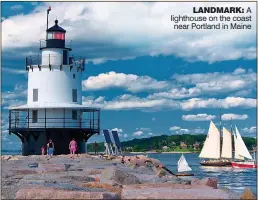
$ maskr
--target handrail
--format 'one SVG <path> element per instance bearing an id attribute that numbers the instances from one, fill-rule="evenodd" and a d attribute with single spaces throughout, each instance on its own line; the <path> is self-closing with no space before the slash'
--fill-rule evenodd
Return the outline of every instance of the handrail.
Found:
<path id="1" fill-rule="evenodd" d="M 99 130 L 99 119 L 79 119 L 81 118 L 75 119 L 69 118 L 65 118 L 66 120 L 64 124 L 64 118 L 52 118 L 54 117 L 46 118 L 37 118 L 37 122 L 33 122 L 34 118 L 30 117 L 18 117 L 20 118 L 14 118 L 10 118 L 9 123 L 9 129 L 29 128 L 28 127 L 28 123 L 30 128 L 79 128 L 87 128 L 93 130 Z M 17 120 L 17 119 L 18 119 L 18 123 Z"/>
<path id="2" fill-rule="evenodd" d="M 63 56 L 61 55 L 50 54 L 46 55 L 42 55 L 42 56 L 38 54 L 39 55 L 34 55 L 26 56 L 26 67 L 31 67 L 35 65 L 37 66 L 41 66 L 42 65 L 42 61 L 46 62 L 46 60 L 48 60 L 47 65 L 53 65 L 52 61 L 55 62 L 58 60 L 60 60 L 60 63 L 63 64 Z M 68 61 L 67 65 L 71 65 L 77 67 L 78 67 L 84 70 L 85 66 L 85 57 L 79 56 L 70 56 L 68 60 Z"/>
<path id="3" fill-rule="evenodd" d="M 46 39 L 41 39 L 39 40 L 40 44 L 40 50 L 42 48 L 46 48 L 46 41 L 47 43 Z M 65 48 L 70 48 L 71 50 L 72 46 L 72 40 L 65 40 Z"/>

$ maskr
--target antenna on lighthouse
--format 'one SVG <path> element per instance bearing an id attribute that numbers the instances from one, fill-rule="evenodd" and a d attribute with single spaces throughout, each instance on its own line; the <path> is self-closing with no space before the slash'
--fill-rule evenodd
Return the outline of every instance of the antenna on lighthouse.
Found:
<path id="1" fill-rule="evenodd" d="M 50 5 L 47 11 L 47 31 L 48 29 L 48 17 L 50 10 L 51 12 L 51 7 Z M 46 40 L 47 38 L 47 33 L 46 35 Z"/>

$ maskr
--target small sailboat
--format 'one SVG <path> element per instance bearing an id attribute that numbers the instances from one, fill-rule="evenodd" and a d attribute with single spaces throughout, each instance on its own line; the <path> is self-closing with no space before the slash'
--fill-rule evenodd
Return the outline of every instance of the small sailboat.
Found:
<path id="1" fill-rule="evenodd" d="M 222 152 L 221 149 L 220 132 L 212 121 L 211 120 L 209 130 L 201 152 L 199 156 L 201 158 L 206 159 L 210 159 L 208 160 L 203 160 L 199 163 L 204 166 L 215 166 L 219 167 L 226 166 L 231 166 L 232 150 L 232 139 L 231 134 L 227 129 L 223 127 Z"/>
<path id="2" fill-rule="evenodd" d="M 184 156 L 182 155 L 184 154 L 182 154 L 178 162 L 178 172 L 183 172 L 192 171 L 192 170 L 189 166 Z M 194 176 L 194 174 L 190 174 L 180 173 L 181 174 L 176 174 L 176 176 Z"/>
<path id="3" fill-rule="evenodd" d="M 232 162 L 232 167 L 235 168 L 257 168 L 257 163 L 255 158 L 255 154 L 254 152 L 254 157 L 253 159 L 247 148 L 236 126 L 235 127 L 236 134 L 233 134 L 234 139 L 235 153 L 235 161 Z"/>

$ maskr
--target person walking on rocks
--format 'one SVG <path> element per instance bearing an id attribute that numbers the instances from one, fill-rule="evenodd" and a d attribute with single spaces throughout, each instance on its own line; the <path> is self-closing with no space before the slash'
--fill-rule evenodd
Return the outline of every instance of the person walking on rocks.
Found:
<path id="1" fill-rule="evenodd" d="M 47 152 L 50 157 L 54 156 L 53 155 L 54 149 L 54 142 L 53 144 L 52 139 L 49 139 L 49 143 L 47 145 Z"/>
<path id="2" fill-rule="evenodd" d="M 95 156 L 97 154 L 98 144 L 97 145 L 96 140 L 94 144 Z"/>
<path id="3" fill-rule="evenodd" d="M 72 158 L 73 156 L 73 159 L 77 148 L 77 144 L 74 138 L 73 138 L 70 143 L 69 146 L 71 157 Z"/>

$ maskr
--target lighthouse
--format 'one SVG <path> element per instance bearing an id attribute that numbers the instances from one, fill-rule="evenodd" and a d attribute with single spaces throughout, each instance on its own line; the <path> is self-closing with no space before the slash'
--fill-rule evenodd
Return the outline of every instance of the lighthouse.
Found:
<path id="1" fill-rule="evenodd" d="M 47 20 L 46 39 L 40 40 L 40 44 L 39 48 L 41 53 L 37 55 L 30 55 L 25 57 L 25 69 L 28 74 L 28 81 L 27 104 L 20 106 L 9 108 L 9 134 L 14 134 L 19 137 L 22 143 L 22 155 L 41 154 L 41 146 L 45 146 L 50 138 L 55 143 L 55 149 L 54 154 L 69 154 L 69 142 L 73 137 L 77 141 L 79 153 L 85 153 L 85 144 L 92 135 L 100 133 L 100 108 L 87 107 L 82 104 L 82 75 L 85 70 L 85 57 L 73 57 L 71 45 L 66 42 L 66 31 L 58 23 L 56 19 L 53 26 L 48 29 L 48 17 Z M 51 9 L 49 7 L 47 17 Z"/>

